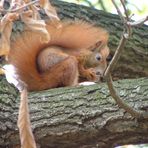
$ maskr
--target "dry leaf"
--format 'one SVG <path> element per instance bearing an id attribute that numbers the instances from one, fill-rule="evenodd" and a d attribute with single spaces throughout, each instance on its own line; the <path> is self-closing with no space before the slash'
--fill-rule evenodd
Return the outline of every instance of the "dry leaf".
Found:
<path id="1" fill-rule="evenodd" d="M 0 9 L 3 9 L 4 1 L 5 0 L 1 0 L 0 3 Z"/>
<path id="2" fill-rule="evenodd" d="M 11 2 L 10 9 L 16 9 L 20 7 L 24 4 L 22 0 L 12 0 Z"/>
<path id="3" fill-rule="evenodd" d="M 11 18 L 12 16 L 8 14 L 6 14 L 2 19 L 0 23 L 0 27 L 1 25 L 0 30 L 1 35 L 0 44 L 0 55 L 8 55 L 10 48 L 10 38 L 12 30 L 12 24 L 13 24 L 12 22 L 13 18 Z"/>
<path id="4" fill-rule="evenodd" d="M 49 0 L 40 0 L 40 2 L 41 8 L 42 6 L 48 16 L 52 19 L 50 20 L 56 20 L 54 19 L 59 20 L 60 20 L 58 16 L 55 8 L 50 4 Z"/>
<path id="5" fill-rule="evenodd" d="M 35 19 L 41 19 L 39 12 L 39 9 L 34 5 L 33 5 L 30 7 L 33 13 L 32 15 L 34 16 L 31 16 Z"/>
<path id="6" fill-rule="evenodd" d="M 26 15 L 24 14 L 26 13 L 22 14 L 21 19 L 22 17 L 22 20 L 30 30 L 37 32 L 41 34 L 41 40 L 44 42 L 49 42 L 50 38 L 50 34 L 48 32 L 46 28 L 46 25 L 44 20 L 38 20 L 40 19 L 36 20 L 33 18 Z"/>

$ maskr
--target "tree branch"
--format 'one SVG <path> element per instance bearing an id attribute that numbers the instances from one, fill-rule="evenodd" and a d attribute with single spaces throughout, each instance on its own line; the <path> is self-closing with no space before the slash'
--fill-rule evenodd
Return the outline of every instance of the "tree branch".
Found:
<path id="1" fill-rule="evenodd" d="M 40 1 L 38 0 L 34 0 L 36 1 L 32 1 L 26 4 L 25 5 L 18 8 L 13 9 L 9 10 L 6 10 L 2 8 L 0 8 L 0 12 L 5 13 L 13 13 L 17 12 L 21 10 L 34 4 Z"/>
<path id="2" fill-rule="evenodd" d="M 120 97 L 116 91 L 113 85 L 111 74 L 109 72 L 109 76 L 106 78 L 108 87 L 111 95 L 114 99 L 115 100 L 119 107 L 123 108 L 134 117 L 138 118 L 142 117 L 142 114 L 138 112 L 125 103 Z"/>
<path id="3" fill-rule="evenodd" d="M 93 148 L 91 147 L 97 148 L 99 144 L 99 148 L 113 148 L 118 145 L 145 143 L 148 143 L 148 119 L 144 119 L 136 120 L 129 114 L 122 109 L 123 108 L 117 106 L 112 99 L 105 83 L 102 83 L 98 85 L 71 87 L 67 87 L 54 89 L 50 89 L 45 91 L 35 92 L 29 94 L 29 102 L 30 114 L 33 132 L 38 145 L 42 148 L 56 147 L 61 148 L 69 147 L 70 148 Z M 7 147 L 12 148 L 16 148 L 16 145 L 20 146 L 18 129 L 16 125 L 20 101 L 18 93 L 15 88 L 9 85 L 6 81 L 4 77 L 0 77 L 0 99 L 0 147 L 5 148 Z M 130 104 L 138 110 L 142 111 L 148 109 L 148 101 L 147 97 L 148 93 L 147 89 L 148 79 L 146 78 L 140 78 L 142 79 L 125 80 L 121 80 L 117 82 L 114 82 L 120 96 L 124 96 L 123 100 Z"/>
<path id="4" fill-rule="evenodd" d="M 125 0 L 120 0 L 122 4 L 124 10 L 124 14 L 125 14 L 127 20 L 129 21 L 130 20 L 128 14 L 127 9 L 125 5 Z"/>
<path id="5" fill-rule="evenodd" d="M 147 21 L 148 21 L 148 16 L 146 16 L 146 17 L 138 21 L 132 22 L 127 22 L 127 24 L 133 27 L 141 25 Z"/>
<path id="6" fill-rule="evenodd" d="M 111 61 L 108 66 L 104 74 L 105 77 L 108 77 L 110 73 L 111 72 L 112 72 L 118 61 L 120 57 L 121 53 L 124 48 L 124 47 L 126 44 L 127 38 L 128 38 L 127 34 L 123 34 L 122 36 L 119 44 Z"/>
<path id="7" fill-rule="evenodd" d="M 123 6 L 126 16 L 126 17 L 123 16 L 120 10 L 115 2 L 115 0 L 112 0 L 113 3 L 116 8 L 117 11 L 120 17 L 123 22 L 123 23 L 125 26 L 123 34 L 120 41 L 119 45 L 116 50 L 115 54 L 111 62 L 107 68 L 104 74 L 104 75 L 106 79 L 109 90 L 111 95 L 119 106 L 120 107 L 122 107 L 124 109 L 134 117 L 137 118 L 143 117 L 144 118 L 148 118 L 148 114 L 142 113 L 139 112 L 135 110 L 128 105 L 123 101 L 122 100 L 116 91 L 113 85 L 112 80 L 111 74 L 110 74 L 114 68 L 119 59 L 121 55 L 122 50 L 123 50 L 126 43 L 126 42 L 131 35 L 132 29 L 131 31 L 131 27 L 134 26 L 130 24 L 132 23 L 126 23 L 130 20 L 129 19 L 128 15 L 127 10 L 123 1 L 124 0 L 120 0 Z M 147 20 L 146 18 L 144 21 L 140 21 L 139 23 L 134 23 L 138 25 Z"/>

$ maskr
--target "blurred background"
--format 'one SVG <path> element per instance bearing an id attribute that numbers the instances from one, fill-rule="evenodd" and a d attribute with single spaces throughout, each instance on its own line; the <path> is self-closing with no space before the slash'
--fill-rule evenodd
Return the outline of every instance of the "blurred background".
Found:
<path id="1" fill-rule="evenodd" d="M 148 0 L 125 0 L 125 3 L 128 9 L 128 13 L 131 15 L 133 20 L 138 20 L 144 18 L 147 14 L 148 16 Z M 117 14 L 116 10 L 114 6 L 111 1 L 112 0 L 61 0 L 64 1 L 74 3 L 76 3 L 82 5 L 89 6 L 100 10 L 104 10 L 104 11 L 112 13 Z M 120 6 L 121 10 L 123 10 L 121 4 L 119 0 L 116 0 L 117 4 Z M 146 23 L 148 26 L 148 21 Z"/>

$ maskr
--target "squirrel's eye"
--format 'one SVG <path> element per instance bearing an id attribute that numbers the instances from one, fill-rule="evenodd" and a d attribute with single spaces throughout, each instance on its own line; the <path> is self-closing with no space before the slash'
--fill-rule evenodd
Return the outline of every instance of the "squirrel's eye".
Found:
<path id="1" fill-rule="evenodd" d="M 96 49 L 97 48 L 92 48 L 91 50 L 93 53 Z"/>
<path id="2" fill-rule="evenodd" d="M 99 54 L 97 54 L 95 58 L 96 58 L 96 60 L 100 61 L 101 59 L 101 55 Z"/>

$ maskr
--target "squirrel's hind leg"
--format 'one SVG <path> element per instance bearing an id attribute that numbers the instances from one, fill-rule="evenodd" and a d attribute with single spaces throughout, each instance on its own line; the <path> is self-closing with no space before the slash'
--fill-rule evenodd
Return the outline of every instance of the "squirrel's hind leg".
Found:
<path id="1" fill-rule="evenodd" d="M 42 73 L 42 77 L 44 78 L 44 82 L 46 82 L 46 87 L 45 87 L 46 89 L 50 88 L 61 87 L 70 86 L 74 86 L 78 84 L 78 63 L 75 57 L 71 56 L 68 56 L 68 57 L 49 68 L 47 71 Z"/>
<path id="2" fill-rule="evenodd" d="M 78 64 L 77 60 L 74 56 L 70 56 L 67 54 L 63 53 L 60 47 L 52 46 L 45 49 L 40 52 L 37 58 L 37 63 L 38 69 L 41 75 L 45 75 L 43 76 L 48 82 L 48 79 L 50 84 L 46 84 L 51 88 L 56 87 L 70 86 L 73 86 L 78 84 Z"/>

